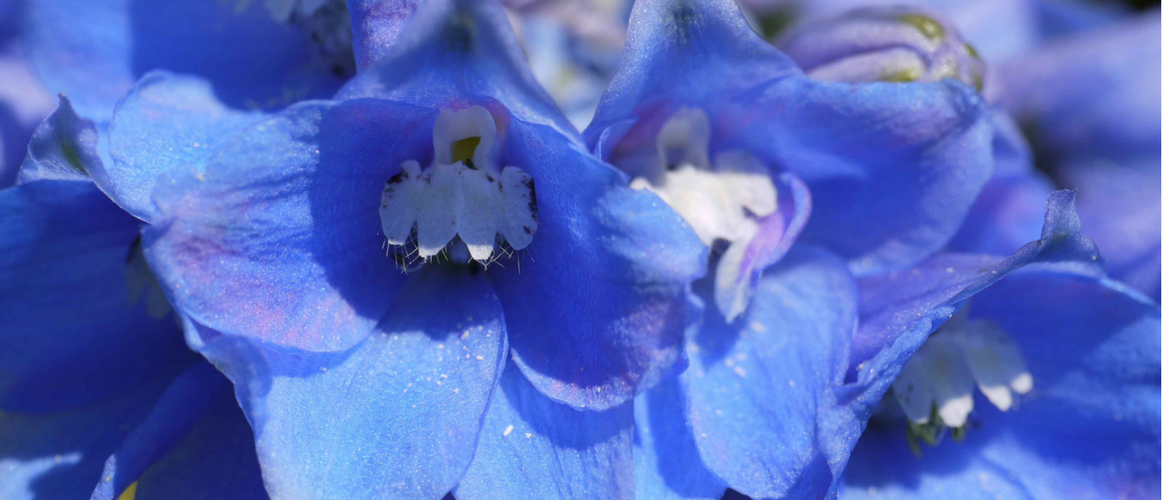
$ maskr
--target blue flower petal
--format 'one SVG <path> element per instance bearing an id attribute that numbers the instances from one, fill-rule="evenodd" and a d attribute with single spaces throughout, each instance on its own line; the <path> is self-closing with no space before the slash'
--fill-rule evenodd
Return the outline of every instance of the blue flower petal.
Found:
<path id="1" fill-rule="evenodd" d="M 498 101 L 521 120 L 550 126 L 579 142 L 577 132 L 530 73 L 523 53 L 503 9 L 498 3 L 475 0 L 433 0 L 421 4 L 408 25 L 396 38 L 393 45 L 380 55 L 378 63 L 349 82 L 337 95 L 337 99 L 376 97 L 438 109 L 452 104 L 479 103 L 487 98 Z"/>
<path id="2" fill-rule="evenodd" d="M 365 99 L 336 104 L 304 103 L 251 127 L 203 165 L 172 169 L 157 182 L 154 197 L 160 213 L 159 222 L 148 227 L 144 236 L 148 257 L 177 307 L 196 322 L 220 332 L 254 338 L 270 343 L 315 351 L 346 350 L 366 337 L 386 311 L 405 276 L 385 250 L 377 212 L 385 181 L 397 172 L 402 160 L 431 158 L 431 128 L 436 112 L 384 101 Z"/>
<path id="3" fill-rule="evenodd" d="M 1024 268 L 973 297 L 971 317 L 993 320 L 1015 339 L 1034 378 L 1034 390 L 1015 408 L 1003 413 L 981 399 L 972 417 L 981 423 L 960 442 L 945 442 L 934 448 L 924 448 L 922 457 L 913 457 L 902 428 L 872 424 L 857 447 L 846 473 L 843 498 L 987 498 L 994 495 L 1004 498 L 1155 498 L 1160 488 L 1160 397 L 1159 310 L 1151 302 L 1116 282 L 1052 269 Z"/>
<path id="4" fill-rule="evenodd" d="M 968 434 L 963 442 L 957 443 L 947 440 L 935 448 L 927 448 L 919 458 L 912 454 L 902 421 L 899 425 L 871 422 L 851 454 L 851 459 L 845 471 L 838 497 L 844 500 L 868 499 L 887 500 L 914 498 L 920 499 L 977 500 L 996 498 L 1023 500 L 1035 498 L 1022 482 L 1015 464 L 1009 465 L 990 461 L 978 455 L 984 443 L 984 436 L 974 432 Z M 976 411 L 983 413 L 999 411 L 986 401 L 978 401 Z"/>
<path id="5" fill-rule="evenodd" d="M 1100 248 L 1110 275 L 1158 300 L 1160 296 L 1161 274 L 1161 157 L 1157 154 L 1150 157 L 1123 165 L 1090 159 L 1063 165 L 1061 175 L 1064 182 L 1079 187 L 1078 207 L 1085 232 Z"/>
<path id="6" fill-rule="evenodd" d="M 857 289 L 845 263 L 825 250 L 797 246 L 785 260 L 762 275 L 756 298 L 743 319 L 731 325 L 709 307 L 703 324 L 688 348 L 690 367 L 683 376 L 688 397 L 688 419 L 704 463 L 733 489 L 753 497 L 812 497 L 824 494 L 832 483 L 832 469 L 842 467 L 834 449 L 828 449 L 822 412 L 836 404 L 834 389 L 845 377 L 850 341 L 856 322 Z"/>
<path id="7" fill-rule="evenodd" d="M 173 75 L 162 71 L 149 73 L 141 79 L 116 108 L 109 130 L 110 146 L 114 164 L 109 168 L 102 168 L 89 172 L 107 194 L 126 210 L 142 220 L 150 221 L 155 211 L 149 194 L 160 174 L 176 167 L 201 164 L 245 127 L 264 118 L 264 112 L 240 111 L 222 105 L 208 81 L 200 78 Z"/>
<path id="8" fill-rule="evenodd" d="M 232 391 L 226 387 L 224 391 L 219 391 L 204 415 L 195 425 L 167 454 L 162 456 L 138 479 L 134 500 L 263 500 L 269 498 L 264 487 L 256 454 L 252 430 L 244 417 Z"/>
<path id="9" fill-rule="evenodd" d="M 45 411 L 65 408 L 121 393 L 173 369 L 176 362 L 191 358 L 173 316 L 152 317 L 144 299 L 133 300 L 129 284 L 130 261 L 139 232 L 139 222 L 122 211 L 88 181 L 41 180 L 0 191 L 0 274 L 0 365 L 0 407 L 7 411 Z"/>
<path id="10" fill-rule="evenodd" d="M 210 340 L 202 349 L 232 380 L 256 436 L 257 453 L 269 493 L 278 499 L 309 494 L 324 498 L 368 499 L 385 498 L 439 498 L 454 487 L 472 460 L 480 428 L 507 356 L 504 316 L 483 275 L 470 276 L 464 268 L 427 266 L 412 274 L 375 332 L 348 352 L 313 353 L 263 345 L 251 340 L 226 335 Z"/>
<path id="11" fill-rule="evenodd" d="M 803 235 L 805 241 L 825 246 L 850 259 L 852 272 L 869 274 L 909 265 L 942 248 L 957 230 L 992 170 L 992 132 L 985 103 L 971 88 L 954 81 L 925 84 L 887 84 L 851 85 L 812 81 L 801 75 L 787 57 L 755 36 L 731 1 L 693 2 L 682 0 L 656 0 L 640 3 L 634 11 L 623 66 L 603 98 L 594 121 L 586 131 L 587 142 L 605 159 L 611 160 L 621 146 L 639 122 L 669 115 L 672 110 L 684 106 L 705 109 L 713 124 L 712 149 L 737 148 L 751 152 L 773 168 L 790 170 L 809 186 L 814 208 Z"/>
<path id="12" fill-rule="evenodd" d="M 687 421 L 686 397 L 678 379 L 672 377 L 634 399 L 637 436 L 634 449 L 636 492 L 636 498 L 675 499 L 711 499 L 720 498 L 728 487 L 726 483 L 714 475 L 701 460 L 691 428 Z"/>
<path id="13" fill-rule="evenodd" d="M 186 370 L 175 379 L 159 399 L 149 416 L 128 435 L 116 452 L 107 459 L 104 470 L 91 498 L 95 500 L 115 500 L 129 487 L 162 455 L 170 450 L 204 415 L 216 396 L 231 385 L 209 363 L 197 363 Z"/>
<path id="14" fill-rule="evenodd" d="M 135 379 L 141 386 L 117 397 L 109 398 L 60 412 L 29 414 L 5 412 L 0 430 L 0 476 L 0 496 L 8 500 L 68 499 L 85 498 L 102 479 L 102 463 L 139 421 L 146 417 L 158 396 L 165 388 L 171 377 L 166 376 L 151 380 Z"/>
<path id="15" fill-rule="evenodd" d="M 603 412 L 579 411 L 551 400 L 536 390 L 511 362 L 501 377 L 500 388 L 494 396 L 484 422 L 475 458 L 454 493 L 457 498 L 468 500 L 487 498 L 602 499 L 634 499 L 632 451 L 633 422 L 630 403 Z"/>
<path id="16" fill-rule="evenodd" d="M 544 394 L 571 406 L 599 410 L 623 404 L 638 392 L 683 369 L 681 355 L 684 332 L 697 319 L 699 307 L 690 291 L 691 282 L 703 275 L 707 250 L 683 220 L 653 193 L 627 189 L 619 174 L 549 127 L 514 122 L 502 152 L 504 160 L 525 170 L 534 178 L 540 224 L 532 244 L 516 257 L 518 268 L 507 266 L 488 271 L 508 319 L 512 357 L 526 377 Z"/>
<path id="17" fill-rule="evenodd" d="M 980 255 L 942 253 L 912 269 L 866 278 L 860 282 L 860 329 L 853 341 L 852 365 L 856 365 L 902 341 L 902 337 L 926 335 L 937 328 L 964 300 L 1020 268 L 1032 263 L 1047 263 L 1089 276 L 1102 276 L 1104 272 L 1099 254 L 1093 243 L 1082 234 L 1078 216 L 1074 210 L 1074 191 L 1058 191 L 1051 195 L 1048 204 L 1042 238 L 1024 246 L 1008 258 Z M 874 365 L 859 372 L 876 371 Z"/>
<path id="18" fill-rule="evenodd" d="M 809 186 L 814 206 L 802 240 L 823 245 L 850 259 L 852 272 L 872 274 L 916 263 L 944 246 L 954 235 L 993 169 L 992 132 L 984 102 L 967 87 L 953 80 L 929 84 L 874 84 L 857 86 L 792 79 L 769 90 L 760 99 L 777 107 L 755 119 L 749 114 L 734 113 L 746 118 L 742 129 L 734 133 L 762 158 L 773 154 Z M 754 106 L 768 105 L 745 102 L 742 112 L 752 114 Z"/>
<path id="19" fill-rule="evenodd" d="M 18 173 L 17 182 L 24 183 L 47 179 L 54 180 L 78 180 L 89 182 L 88 176 L 102 169 L 103 164 L 98 152 L 99 133 L 93 121 L 78 117 L 69 100 L 63 95 L 59 97 L 57 109 L 37 127 L 28 145 L 28 156 Z"/>
<path id="20" fill-rule="evenodd" d="M 372 65 L 393 49 L 396 40 L 405 27 L 407 20 L 411 19 L 422 0 L 351 0 L 347 2 L 351 16 L 355 59 L 359 72 Z"/>
<path id="21" fill-rule="evenodd" d="M 234 107 L 279 107 L 299 99 L 328 96 L 343 82 L 331 73 L 328 62 L 319 56 L 310 34 L 290 25 L 277 24 L 262 2 L 251 2 L 242 10 L 236 3 L 189 0 L 146 2 L 126 0 L 36 0 L 29 2 L 25 32 L 31 60 L 47 89 L 73 97 L 79 113 L 102 123 L 108 121 L 118 100 L 148 71 L 160 69 L 200 75 L 211 80 L 221 99 Z"/>
<path id="22" fill-rule="evenodd" d="M 602 98 L 597 115 L 585 134 L 592 144 L 603 128 L 635 116 L 657 99 L 695 106 L 715 101 L 729 100 L 762 83 L 799 75 L 801 71 L 788 57 L 762 40 L 750 29 L 735 2 L 722 0 L 710 1 L 678 0 L 644 0 L 637 2 L 632 11 L 621 66 Z M 713 120 L 714 130 L 721 125 Z"/>
<path id="23" fill-rule="evenodd" d="M 995 161 L 993 176 L 981 192 L 964 222 L 949 246 L 953 250 L 972 253 L 1008 255 L 1035 238 L 1040 232 L 1048 195 L 1055 190 L 1052 182 L 1034 168 L 1034 159 L 1026 139 L 1004 110 L 995 109 L 993 116 L 995 131 L 993 146 Z"/>

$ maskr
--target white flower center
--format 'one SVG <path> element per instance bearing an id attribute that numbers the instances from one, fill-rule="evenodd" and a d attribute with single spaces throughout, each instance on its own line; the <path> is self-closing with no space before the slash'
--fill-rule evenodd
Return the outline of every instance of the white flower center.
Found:
<path id="1" fill-rule="evenodd" d="M 937 416 L 946 427 L 961 428 L 965 425 L 974 406 L 973 391 L 975 385 L 993 405 L 1002 411 L 1007 411 L 1013 406 L 1016 396 L 1032 391 L 1033 381 L 1015 341 L 994 323 L 984 320 L 967 320 L 967 310 L 963 310 L 934 333 L 910 359 L 892 387 L 896 400 L 912 424 L 926 425 Z"/>
<path id="2" fill-rule="evenodd" d="M 387 182 L 383 192 L 380 214 L 384 234 L 391 246 L 407 246 L 411 241 L 413 227 L 419 257 L 425 260 L 437 255 L 452 243 L 454 255 L 466 254 L 483 264 L 492 260 L 499 238 L 513 250 L 523 249 L 530 244 L 537 227 L 535 192 L 532 178 L 518 167 L 499 168 L 496 163 L 496 126 L 492 115 L 480 105 L 458 110 L 443 109 L 439 114 L 433 132 L 434 162 L 424 170 L 414 159 L 401 164 L 402 171 Z"/>
<path id="3" fill-rule="evenodd" d="M 685 108 L 676 112 L 661 128 L 656 139 L 657 164 L 643 176 L 635 178 L 630 187 L 647 189 L 658 195 L 687 221 L 703 242 L 710 247 L 722 240 L 730 243 L 717 264 L 715 297 L 718 307 L 730 322 L 747 308 L 750 280 L 744 279 L 741 267 L 747 250 L 759 231 L 758 219 L 778 211 L 777 191 L 767 168 L 758 159 L 744 151 L 730 150 L 718 154 L 710 164 L 708 146 L 711 133 L 709 119 L 702 110 Z"/>

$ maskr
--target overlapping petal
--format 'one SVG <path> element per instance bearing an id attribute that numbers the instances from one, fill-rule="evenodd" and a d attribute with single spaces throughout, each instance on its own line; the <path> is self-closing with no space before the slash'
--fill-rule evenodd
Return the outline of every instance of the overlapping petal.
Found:
<path id="1" fill-rule="evenodd" d="M 252 431 L 244 417 L 232 391 L 228 389 L 219 391 L 214 400 L 202 417 L 181 440 L 151 465 L 134 484 L 134 500 L 200 500 L 211 498 L 230 500 L 263 500 L 269 498 L 263 484 L 255 450 Z"/>
<path id="2" fill-rule="evenodd" d="M 500 267 L 488 271 L 506 313 L 513 356 L 521 370 L 545 395 L 579 408 L 605 409 L 624 403 L 640 391 L 683 369 L 681 354 L 684 333 L 696 320 L 700 310 L 690 291 L 690 283 L 702 275 L 705 263 L 703 246 L 681 218 L 652 193 L 629 190 L 621 184 L 621 175 L 546 127 L 515 122 L 503 154 L 534 177 L 541 225 L 532 244 L 516 257 L 519 268 Z"/>
<path id="3" fill-rule="evenodd" d="M 687 395 L 688 421 L 704 464 L 737 491 L 755 497 L 816 496 L 829 489 L 837 463 L 821 420 L 825 411 L 837 404 L 833 389 L 841 384 L 846 372 L 848 346 L 856 325 L 857 287 L 844 262 L 825 250 L 799 246 L 779 265 L 767 270 L 760 282 L 757 297 L 743 319 L 731 325 L 710 310 L 688 349 L 691 366 L 681 379 Z"/>
<path id="4" fill-rule="evenodd" d="M 150 194 L 158 175 L 179 167 L 200 165 L 233 138 L 237 132 L 267 116 L 263 112 L 237 110 L 226 106 L 220 101 L 210 83 L 204 79 L 159 71 L 146 74 L 117 105 L 109 130 L 110 146 L 114 165 L 90 173 L 98 184 L 114 200 L 128 212 L 149 223 L 155 212 Z"/>
<path id="5" fill-rule="evenodd" d="M 102 123 L 108 122 L 116 104 L 144 73 L 158 69 L 201 75 L 211 81 L 219 97 L 233 107 L 280 107 L 299 99 L 328 96 L 343 82 L 317 53 L 309 34 L 293 26 L 275 23 L 263 2 L 247 2 L 241 10 L 235 3 L 194 0 L 159 2 L 127 0 L 69 1 L 30 0 L 23 29 L 35 69 L 47 89 L 73 97 L 80 114 Z"/>
<path id="6" fill-rule="evenodd" d="M 1111 276 L 1159 300 L 1161 296 L 1161 183 L 1162 169 L 1160 155 L 1155 155 L 1124 165 L 1093 160 L 1069 163 L 1063 167 L 1061 176 L 1064 183 L 1080 187 L 1078 204 L 1086 234 L 1093 239 L 1102 251 L 1107 268 Z"/>
<path id="7" fill-rule="evenodd" d="M 154 191 L 161 218 L 144 233 L 148 256 L 175 304 L 194 321 L 214 330 L 311 351 L 345 350 L 364 339 L 383 316 L 405 277 L 385 250 L 377 213 L 382 187 L 404 160 L 430 158 L 430 134 L 435 112 L 379 100 L 358 100 L 335 104 L 305 102 L 245 130 L 237 139 L 202 165 L 186 165 L 167 174 Z"/>
<path id="8" fill-rule="evenodd" d="M 90 120 L 78 117 L 69 99 L 62 95 L 58 99 L 58 108 L 36 128 L 27 148 L 28 155 L 17 176 L 17 182 L 24 183 L 47 179 L 60 180 L 78 180 L 90 183 L 90 171 L 97 172 L 104 167 L 98 151 L 99 135 L 96 125 Z"/>
<path id="9" fill-rule="evenodd" d="M 41 411 L 61 409 L 115 395 L 166 372 L 191 355 L 183 345 L 175 319 L 149 307 L 150 297 L 134 296 L 135 247 L 140 224 L 112 203 L 77 168 L 95 161 L 92 145 L 75 133 L 79 124 L 63 99 L 63 108 L 40 127 L 31 147 L 30 169 L 74 180 L 52 179 L 53 175 L 0 191 L 0 275 L 0 325 L 0 406 L 6 410 Z"/>
<path id="10" fill-rule="evenodd" d="M 159 398 L 150 414 L 134 428 L 114 453 L 109 457 L 91 498 L 95 500 L 114 500 L 132 489 L 134 498 L 205 498 L 212 495 L 226 499 L 266 499 L 249 429 L 236 403 L 229 382 L 208 363 L 200 362 L 194 364 L 173 380 L 167 389 Z"/>
<path id="11" fill-rule="evenodd" d="M 399 34 L 403 32 L 408 20 L 412 17 L 422 2 L 418 0 L 349 0 L 347 5 L 351 14 L 355 61 L 359 70 L 363 70 L 371 66 L 386 54 L 392 51 Z"/>
<path id="12" fill-rule="evenodd" d="M 119 396 L 96 401 L 59 412 L 30 414 L 5 411 L 0 429 L 0 468 L 5 471 L 0 476 L 0 496 L 14 500 L 37 500 L 47 498 L 86 498 L 102 478 L 103 463 L 139 421 L 148 415 L 156 399 L 165 389 L 170 377 L 163 377 L 150 380 L 138 380 L 142 385 Z"/>
<path id="13" fill-rule="evenodd" d="M 1002 110 L 994 109 L 993 120 L 995 133 L 993 142 L 995 163 L 993 175 L 978 197 L 963 224 L 949 244 L 951 250 L 979 254 L 1008 255 L 1040 234 L 1047 198 L 1054 189 L 1053 183 L 1034 167 L 1034 158 L 1026 139 L 1008 114 Z"/>
<path id="14" fill-rule="evenodd" d="M 266 345 L 252 339 L 223 335 L 209 340 L 200 350 L 226 370 L 253 428 L 266 487 L 275 498 L 308 496 L 326 499 L 439 498 L 454 487 L 473 458 L 480 428 L 507 357 L 503 312 L 482 275 L 472 276 L 458 268 L 433 267 L 415 272 L 392 306 L 373 334 L 346 352 L 314 353 Z"/>
<path id="15" fill-rule="evenodd" d="M 550 399 L 534 388 L 513 363 L 505 369 L 484 421 L 476 456 L 454 493 L 458 499 L 466 500 L 533 497 L 537 498 L 628 499 L 635 498 L 632 456 L 633 419 L 631 402 L 602 412 L 576 410 Z"/>
<path id="16" fill-rule="evenodd" d="M 635 413 L 637 436 L 634 450 L 635 464 L 636 498 L 689 499 L 707 499 L 720 498 L 727 488 L 727 484 L 711 472 L 701 459 L 688 418 L 687 400 L 678 378 L 673 378 L 665 381 L 635 399 Z"/>
<path id="17" fill-rule="evenodd" d="M 499 102 L 513 115 L 523 121 L 551 126 L 576 142 L 580 142 L 577 132 L 529 72 L 525 59 L 503 9 L 498 3 L 472 0 L 435 0 L 419 4 L 409 23 L 396 37 L 393 45 L 383 50 L 376 63 L 348 83 L 334 98 L 343 99 L 373 97 L 429 107 L 479 103 L 487 98 Z"/>
<path id="18" fill-rule="evenodd" d="M 918 332 L 925 336 L 936 328 L 967 298 L 1023 266 L 1036 263 L 1047 263 L 1089 276 L 1103 276 L 1101 258 L 1096 247 L 1081 231 L 1080 220 L 1074 209 L 1074 191 L 1058 191 L 1050 196 L 1041 239 L 1027 244 L 1007 258 L 988 255 L 943 253 L 911 269 L 865 279 L 861 281 L 860 329 L 853 342 L 852 365 L 865 361 L 901 342 L 900 338 Z M 869 369 L 859 369 L 861 374 Z"/>

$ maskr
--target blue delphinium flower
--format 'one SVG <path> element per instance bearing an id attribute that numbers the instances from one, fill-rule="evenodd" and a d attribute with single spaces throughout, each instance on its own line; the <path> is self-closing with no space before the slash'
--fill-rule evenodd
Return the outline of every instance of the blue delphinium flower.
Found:
<path id="1" fill-rule="evenodd" d="M 235 401 L 229 382 L 184 345 L 178 322 L 145 261 L 140 240 L 141 221 L 119 208 L 94 183 L 88 175 L 105 169 L 97 152 L 98 132 L 94 122 L 78 118 L 63 96 L 58 109 L 35 131 L 17 186 L 0 191 L 0 346 L 0 496 L 6 499 L 84 498 L 113 499 L 128 488 L 140 498 L 265 498 L 248 424 Z"/>
<path id="2" fill-rule="evenodd" d="M 847 498 L 1156 498 L 1160 488 L 1160 315 L 1158 307 L 1137 291 L 1107 278 L 1095 246 L 1080 231 L 1072 191 L 1052 194 L 1042 238 L 999 263 L 996 257 L 970 254 L 941 254 L 912 269 L 860 280 L 860 327 L 853 343 L 852 364 L 859 364 L 858 385 L 877 410 L 851 456 L 840 495 Z"/>
<path id="3" fill-rule="evenodd" d="M 956 231 L 992 168 L 991 129 L 983 100 L 968 86 L 954 79 L 937 83 L 850 85 L 809 80 L 787 57 L 753 33 L 733 2 L 654 0 L 635 3 L 622 66 L 585 135 L 597 154 L 631 174 L 633 185 L 658 193 L 685 218 L 713 252 L 710 274 L 696 286 L 706 305 L 703 323 L 688 339 L 689 369 L 636 401 L 640 432 L 638 485 L 648 497 L 714 497 L 729 487 L 754 497 L 819 496 L 829 492 L 861 427 L 842 392 L 858 302 L 854 276 L 883 273 L 916 263 L 942 248 Z"/>
<path id="4" fill-rule="evenodd" d="M 800 24 L 790 29 L 777 45 L 813 78 L 854 83 L 882 81 L 905 82 L 927 82 L 950 78 L 960 80 L 981 90 L 989 76 L 985 62 L 951 23 L 927 9 L 903 6 L 861 8 L 837 16 Z M 1040 230 L 1047 197 L 1055 188 L 1045 175 L 1034 168 L 1032 151 L 1012 118 L 1002 107 L 994 105 L 991 110 L 994 133 L 994 171 L 949 247 L 956 250 L 978 253 L 1008 254 L 1035 238 Z"/>
<path id="5" fill-rule="evenodd" d="M 353 5 L 354 25 L 387 29 L 356 30 L 355 53 L 373 55 L 371 63 L 330 102 L 303 102 L 257 122 L 236 112 L 192 114 L 188 99 L 214 99 L 190 79 L 162 74 L 148 77 L 122 102 L 111 123 L 111 149 L 120 171 L 108 175 L 124 206 L 141 206 L 150 222 L 143 239 L 148 259 L 180 313 L 188 320 L 187 341 L 229 376 L 253 429 L 266 487 L 273 497 L 358 498 L 437 498 L 454 489 L 460 498 L 583 495 L 605 499 L 633 495 L 631 400 L 636 393 L 683 369 L 682 339 L 699 312 L 689 285 L 704 272 L 704 249 L 684 221 L 654 195 L 628 189 L 626 176 L 590 156 L 574 130 L 530 76 L 502 9 L 493 2 L 447 1 L 420 4 L 405 27 L 388 17 L 365 19 Z M 154 164 L 175 151 L 193 152 L 191 132 L 233 130 L 215 137 L 214 154 Z M 150 197 L 136 186 L 149 169 L 162 174 Z"/>

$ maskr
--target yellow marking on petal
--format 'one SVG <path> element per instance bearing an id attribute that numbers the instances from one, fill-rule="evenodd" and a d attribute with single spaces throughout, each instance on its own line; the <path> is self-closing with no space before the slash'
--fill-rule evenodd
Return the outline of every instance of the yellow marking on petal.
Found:
<path id="1" fill-rule="evenodd" d="M 892 70 L 883 74 L 880 79 L 882 81 L 896 83 L 902 83 L 915 82 L 922 76 L 922 72 L 920 70 L 913 68 L 902 68 L 898 69 Z"/>
<path id="2" fill-rule="evenodd" d="M 453 163 L 460 163 L 466 160 L 470 161 L 472 160 L 477 146 L 479 145 L 481 138 L 476 136 L 455 141 L 451 146 L 452 159 Z"/>
<path id="3" fill-rule="evenodd" d="M 137 488 L 137 481 L 129 486 L 116 500 L 135 500 L 136 496 Z"/>
<path id="4" fill-rule="evenodd" d="M 899 17 L 899 20 L 915 28 L 930 41 L 937 42 L 944 38 L 944 28 L 935 20 L 929 17 L 918 14 L 907 14 Z"/>

